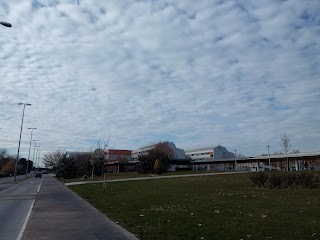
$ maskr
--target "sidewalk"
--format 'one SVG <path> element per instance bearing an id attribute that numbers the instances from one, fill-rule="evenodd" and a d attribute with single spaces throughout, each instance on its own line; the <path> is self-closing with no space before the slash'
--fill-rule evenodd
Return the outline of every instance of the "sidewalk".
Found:
<path id="1" fill-rule="evenodd" d="M 35 203 L 28 223 L 22 239 L 25 240 L 68 240 L 70 239 L 81 240 L 138 240 L 135 236 L 110 220 L 104 215 L 55 179 L 50 176 L 45 176 Z"/>

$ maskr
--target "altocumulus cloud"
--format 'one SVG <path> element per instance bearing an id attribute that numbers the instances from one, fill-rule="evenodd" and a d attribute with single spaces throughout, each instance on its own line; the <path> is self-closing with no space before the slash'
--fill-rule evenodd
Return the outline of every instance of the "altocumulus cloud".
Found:
<path id="1" fill-rule="evenodd" d="M 32 107 L 26 108 L 21 154 L 27 156 L 30 133 L 26 127 L 38 127 L 33 136 L 39 140 L 43 152 L 64 148 L 68 150 L 87 149 L 97 140 L 110 138 L 110 143 L 117 148 L 134 149 L 151 142 L 165 140 L 174 141 L 179 147 L 186 148 L 220 144 L 248 155 L 266 152 L 266 145 L 271 145 L 273 151 L 280 150 L 280 134 L 285 131 L 291 138 L 293 147 L 305 151 L 319 151 L 320 119 L 320 45 L 320 4 L 318 0 L 302 1 L 298 0 L 286 1 L 191 1 L 154 1 L 112 0 L 108 1 L 88 0 L 69 0 L 8 1 L 0 0 L 0 20 L 11 22 L 13 26 L 10 30 L 1 26 L 0 43 L 0 125 L 0 147 L 6 147 L 14 154 L 17 149 L 22 110 L 16 103 L 21 102 L 33 103 Z"/>

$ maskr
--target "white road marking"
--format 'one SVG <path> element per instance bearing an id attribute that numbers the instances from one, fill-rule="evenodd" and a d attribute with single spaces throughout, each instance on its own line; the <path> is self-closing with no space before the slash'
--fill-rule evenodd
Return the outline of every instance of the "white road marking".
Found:
<path id="1" fill-rule="evenodd" d="M 17 238 L 17 240 L 21 240 L 23 236 L 23 234 L 24 232 L 30 217 L 35 201 L 35 198 L 32 203 L 26 218 L 22 227 Z"/>
<path id="2" fill-rule="evenodd" d="M 42 180 L 37 191 L 38 194 L 39 192 L 43 181 L 43 177 Z"/>
<path id="3" fill-rule="evenodd" d="M 25 220 L 22 227 L 16 240 L 21 240 L 23 236 L 25 230 L 31 214 L 35 201 L 35 199 L 34 199 L 31 205 Z M 42 180 L 37 191 L 37 193 L 39 193 L 43 180 L 42 178 Z"/>

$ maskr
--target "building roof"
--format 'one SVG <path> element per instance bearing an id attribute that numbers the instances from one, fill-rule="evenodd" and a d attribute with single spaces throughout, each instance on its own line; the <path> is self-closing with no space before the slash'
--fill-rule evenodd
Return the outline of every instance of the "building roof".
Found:
<path id="1" fill-rule="evenodd" d="M 208 146 L 210 147 L 205 147 L 193 149 L 190 149 L 185 151 L 186 153 L 189 152 L 203 151 L 208 150 L 212 150 L 216 147 L 214 146 Z"/>

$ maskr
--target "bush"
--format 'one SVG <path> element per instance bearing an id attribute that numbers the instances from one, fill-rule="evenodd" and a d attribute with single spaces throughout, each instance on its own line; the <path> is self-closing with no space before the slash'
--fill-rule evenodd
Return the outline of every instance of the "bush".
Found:
<path id="1" fill-rule="evenodd" d="M 285 175 L 284 173 L 283 182 L 283 187 L 286 188 L 292 188 L 296 186 L 297 185 L 299 185 L 297 181 L 296 173 L 286 173 Z"/>
<path id="2" fill-rule="evenodd" d="M 282 188 L 283 178 L 283 174 L 279 174 L 275 173 L 274 174 L 270 174 L 269 179 L 269 185 L 268 183 L 269 188 Z"/>
<path id="3" fill-rule="evenodd" d="M 267 181 L 269 177 L 268 175 L 263 173 L 264 172 L 260 172 L 256 174 L 255 174 L 252 176 L 250 178 L 254 184 L 260 188 L 266 187 L 265 186 Z"/>
<path id="4" fill-rule="evenodd" d="M 319 183 L 320 182 L 319 177 L 312 173 L 308 172 L 301 172 L 303 173 L 299 173 L 297 177 L 297 180 L 300 185 L 306 188 L 317 188 Z"/>
<path id="5" fill-rule="evenodd" d="M 77 176 L 76 172 L 77 170 L 74 159 L 69 159 L 65 157 L 59 162 L 58 166 L 57 164 L 56 176 L 58 177 L 68 179 L 74 178 Z"/>
<path id="6" fill-rule="evenodd" d="M 162 162 L 158 159 L 155 161 L 154 168 L 154 172 L 159 175 L 161 175 L 164 171 L 164 166 Z"/>
<path id="7" fill-rule="evenodd" d="M 273 188 L 295 188 L 298 186 L 300 186 L 304 188 L 318 188 L 320 184 L 320 180 L 318 176 L 313 172 L 301 172 L 291 173 L 293 172 L 287 173 L 269 173 L 260 172 L 255 174 L 250 177 L 251 180 L 255 185 L 256 186 L 260 188 L 268 187 L 272 189 Z"/>

